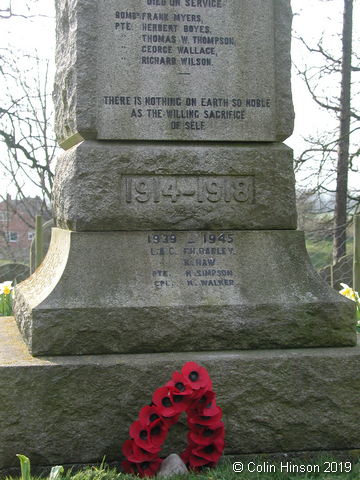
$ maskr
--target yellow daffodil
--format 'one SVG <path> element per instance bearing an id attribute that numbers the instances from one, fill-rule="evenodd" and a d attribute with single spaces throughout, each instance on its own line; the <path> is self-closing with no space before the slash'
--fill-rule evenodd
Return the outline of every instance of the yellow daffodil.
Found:
<path id="1" fill-rule="evenodd" d="M 0 294 L 9 295 L 13 289 L 11 281 L 6 281 L 0 284 Z"/>
<path id="2" fill-rule="evenodd" d="M 339 291 L 339 293 L 355 302 L 360 302 L 360 298 L 358 293 L 346 284 L 344 283 L 340 283 L 341 287 L 342 285 L 342 290 Z"/>

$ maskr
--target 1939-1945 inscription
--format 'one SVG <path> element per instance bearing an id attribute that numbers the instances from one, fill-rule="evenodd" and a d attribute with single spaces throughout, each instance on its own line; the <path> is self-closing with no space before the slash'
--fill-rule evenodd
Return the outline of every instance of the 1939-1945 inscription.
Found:
<path id="1" fill-rule="evenodd" d="M 176 288 L 180 286 L 185 286 L 189 288 L 204 288 L 209 289 L 230 288 L 236 286 L 236 273 L 233 269 L 233 259 L 236 254 L 236 241 L 235 234 L 231 232 L 196 232 L 188 233 L 156 232 L 146 234 L 146 243 L 148 247 L 151 261 L 153 285 L 156 289 Z"/>

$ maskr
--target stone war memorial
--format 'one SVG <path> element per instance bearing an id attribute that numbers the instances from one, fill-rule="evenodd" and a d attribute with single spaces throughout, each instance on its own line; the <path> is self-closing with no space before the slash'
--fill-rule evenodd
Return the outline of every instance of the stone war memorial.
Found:
<path id="1" fill-rule="evenodd" d="M 88 464 L 101 461 L 121 462 L 121 445 L 128 437 L 128 427 L 156 389 L 187 361 L 197 362 L 210 372 L 226 428 L 225 454 L 232 456 L 327 451 L 353 452 L 360 449 L 358 406 L 360 387 L 360 353 L 356 338 L 354 304 L 327 286 L 313 270 L 306 252 L 303 232 L 297 231 L 293 153 L 283 142 L 292 134 L 294 116 L 290 84 L 290 39 L 292 15 L 289 0 L 57 0 L 57 70 L 54 91 L 57 139 L 64 150 L 58 159 L 52 203 L 56 222 L 47 256 L 32 276 L 16 287 L 14 317 L 0 322 L 0 472 L 10 471 L 18 465 L 17 452 L 27 455 L 35 466 Z M 184 422 L 162 454 L 179 451 L 186 442 L 186 428 Z"/>

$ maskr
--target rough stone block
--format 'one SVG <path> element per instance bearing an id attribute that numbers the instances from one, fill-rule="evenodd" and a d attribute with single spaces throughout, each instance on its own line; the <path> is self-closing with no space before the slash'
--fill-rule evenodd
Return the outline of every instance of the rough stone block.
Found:
<path id="1" fill-rule="evenodd" d="M 97 0 L 57 0 L 57 71 L 55 84 L 56 130 L 59 142 L 66 149 L 83 139 L 92 138 L 114 140 L 282 141 L 293 132 L 293 110 L 290 85 L 290 34 L 292 17 L 289 0 L 217 0 L 213 2 L 184 1 L 178 6 L 171 6 L 168 0 L 159 4 L 140 0 Z"/>
<path id="2" fill-rule="evenodd" d="M 178 351 L 194 351 L 355 345 L 355 303 L 340 295 L 321 280 L 311 265 L 306 252 L 303 233 L 295 231 L 204 231 L 175 232 L 167 231 L 143 232 L 74 232 L 53 228 L 51 245 L 44 262 L 29 279 L 17 286 L 14 309 L 19 327 L 33 355 L 57 355 Z"/>
<path id="3" fill-rule="evenodd" d="M 141 144 L 110 142 L 86 141 L 63 153 L 58 160 L 53 194 L 54 198 L 54 213 L 59 227 L 78 231 L 129 230 L 152 230 L 271 229 L 296 229 L 296 210 L 292 151 L 284 145 L 240 144 Z"/>
<path id="4" fill-rule="evenodd" d="M 0 323 L 0 474 L 19 464 L 16 454 L 20 452 L 29 456 L 33 465 L 86 464 L 99 461 L 105 456 L 107 462 L 121 460 L 121 445 L 128 437 L 128 428 L 137 417 L 141 407 L 148 403 L 154 390 L 168 380 L 174 370 L 179 370 L 186 361 L 196 361 L 207 368 L 211 376 L 219 405 L 223 408 L 223 418 L 226 429 L 226 454 L 257 454 L 261 452 L 294 452 L 360 449 L 360 432 L 358 424 L 358 401 L 360 389 L 360 347 L 315 349 L 245 351 L 124 355 L 78 356 L 34 358 L 29 355 L 12 318 L 5 318 Z M 164 456 L 172 452 L 180 453 L 186 442 L 185 421 L 174 428 L 174 434 L 162 452 Z"/>
<path id="5" fill-rule="evenodd" d="M 185 464 L 182 460 L 178 454 L 171 454 L 165 458 L 161 465 L 161 467 L 158 473 L 158 477 L 162 477 L 167 478 L 173 476 L 173 475 L 186 474 L 189 472 Z"/>

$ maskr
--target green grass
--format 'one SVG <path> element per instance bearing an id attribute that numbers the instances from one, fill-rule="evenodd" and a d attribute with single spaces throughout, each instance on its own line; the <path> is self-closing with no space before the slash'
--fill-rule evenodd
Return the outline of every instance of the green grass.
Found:
<path id="1" fill-rule="evenodd" d="M 332 239 L 313 240 L 307 236 L 306 239 L 306 247 L 310 257 L 312 263 L 314 267 L 318 270 L 327 266 L 332 263 Z M 353 250 L 353 239 L 349 238 L 346 245 L 347 249 L 347 255 L 352 254 Z"/>
<path id="2" fill-rule="evenodd" d="M 0 259 L 0 265 L 8 263 L 12 263 L 11 262 L 10 260 L 6 260 Z"/>
<path id="3" fill-rule="evenodd" d="M 332 263 L 332 240 L 323 240 L 314 242 L 308 239 L 307 238 L 306 243 L 307 250 L 311 261 L 313 265 L 316 269 L 320 269 Z"/>
<path id="4" fill-rule="evenodd" d="M 260 473 L 245 471 L 242 473 L 234 473 L 231 461 L 227 460 L 215 469 L 211 469 L 196 473 L 191 473 L 187 475 L 173 475 L 170 480 L 360 480 L 360 460 L 357 464 L 352 465 L 351 472 L 347 473 L 325 473 L 324 470 L 327 466 L 326 462 L 336 462 L 334 463 L 339 469 L 342 461 L 324 457 L 320 457 L 310 460 L 300 460 L 294 461 L 286 460 L 282 460 L 283 464 L 288 462 L 292 465 L 310 465 L 314 471 L 317 464 L 321 473 L 281 473 L 280 468 L 280 462 L 275 462 L 270 460 L 258 459 L 254 458 L 253 460 L 244 460 L 245 470 L 247 470 L 246 466 L 251 462 L 250 469 L 254 469 L 254 465 L 266 466 L 265 471 Z M 58 480 L 134 480 L 138 478 L 132 475 L 119 473 L 114 468 L 104 467 L 89 467 L 83 470 L 77 472 L 73 472 L 69 469 L 56 479 Z M 40 477 L 31 477 L 32 480 L 40 480 Z M 270 466 L 275 466 L 275 472 L 270 471 L 273 467 Z M 7 477 L 8 480 L 14 480 L 12 477 Z"/>

